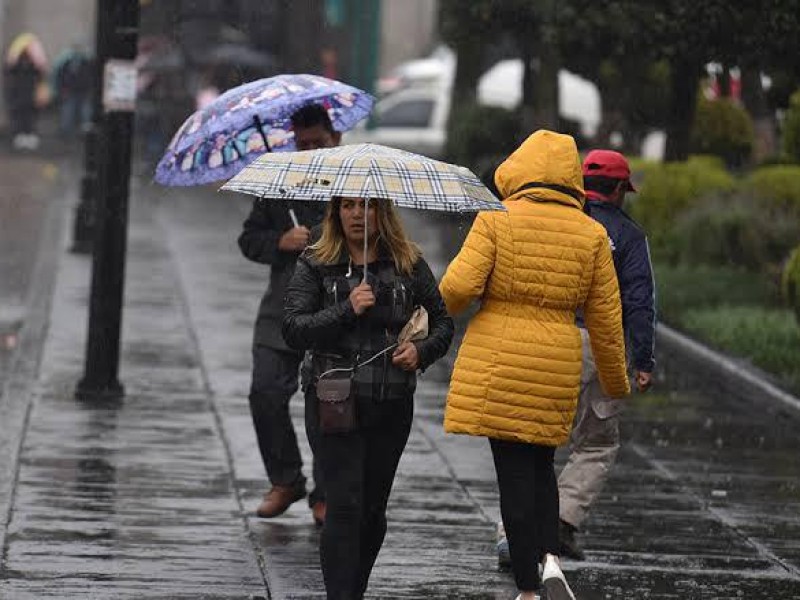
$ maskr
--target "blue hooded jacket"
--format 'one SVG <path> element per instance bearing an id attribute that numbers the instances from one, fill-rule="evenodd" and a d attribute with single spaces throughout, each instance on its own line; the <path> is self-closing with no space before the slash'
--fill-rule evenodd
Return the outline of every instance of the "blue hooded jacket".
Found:
<path id="1" fill-rule="evenodd" d="M 604 226 L 608 234 L 620 289 L 623 317 L 623 324 L 633 366 L 637 371 L 652 372 L 655 366 L 654 351 L 655 327 L 656 320 L 654 279 L 646 235 L 639 225 L 620 208 L 609 202 L 588 198 L 584 208 L 586 213 Z"/>

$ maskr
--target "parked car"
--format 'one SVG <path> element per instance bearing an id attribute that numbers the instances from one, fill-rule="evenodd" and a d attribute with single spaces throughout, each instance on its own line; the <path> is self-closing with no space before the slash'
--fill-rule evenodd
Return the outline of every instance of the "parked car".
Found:
<path id="1" fill-rule="evenodd" d="M 356 128 L 344 134 L 343 143 L 374 143 L 393 147 L 439 159 L 443 156 L 446 139 L 447 121 L 450 109 L 450 88 L 434 85 L 408 87 L 389 94 L 377 102 L 370 120 L 359 124 Z"/>

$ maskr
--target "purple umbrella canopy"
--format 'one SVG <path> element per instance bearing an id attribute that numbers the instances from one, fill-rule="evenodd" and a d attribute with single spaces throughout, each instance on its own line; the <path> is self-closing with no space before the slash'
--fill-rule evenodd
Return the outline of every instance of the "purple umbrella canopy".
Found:
<path id="1" fill-rule="evenodd" d="M 308 104 L 319 104 L 326 108 L 336 131 L 346 131 L 351 129 L 371 112 L 375 99 L 368 93 L 347 84 L 316 75 L 298 74 L 284 74 L 247 83 L 228 90 L 207 106 L 193 113 L 178 130 L 156 168 L 155 180 L 162 185 L 175 186 L 193 186 L 230 178 L 264 152 L 294 151 L 295 147 L 290 118 L 295 111 Z"/>

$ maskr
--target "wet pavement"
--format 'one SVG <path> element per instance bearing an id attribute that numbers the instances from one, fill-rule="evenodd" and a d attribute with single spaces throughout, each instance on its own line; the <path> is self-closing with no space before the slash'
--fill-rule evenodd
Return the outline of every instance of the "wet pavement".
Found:
<path id="1" fill-rule="evenodd" d="M 24 418 L 0 422 L 0 440 L 20 440 L 19 453 L 1 454 L 12 480 L 6 484 L 0 589 L 0 598 L 324 598 L 318 563 L 318 535 L 305 502 L 297 502 L 284 516 L 267 522 L 252 513 L 266 487 L 247 405 L 252 324 L 266 280 L 266 269 L 241 258 L 235 241 L 250 205 L 249 199 L 215 193 L 212 189 L 166 190 L 137 180 L 134 184 L 127 273 L 121 375 L 127 395 L 118 405 L 80 405 L 71 396 L 82 371 L 89 275 L 89 258 L 67 254 L 67 220 L 62 213 L 52 306 L 40 367 L 31 385 L 5 393 L 0 408 L 15 405 Z M 591 514 L 582 537 L 588 560 L 563 564 L 578 598 L 800 599 L 800 477 L 798 417 L 761 403 L 668 390 L 634 399 L 625 417 L 623 448 L 608 485 Z M 389 508 L 389 532 L 371 579 L 369 598 L 513 598 L 516 594 L 510 574 L 497 572 L 494 551 L 494 523 L 498 516 L 497 493 L 488 444 L 484 439 L 444 435 L 441 424 L 447 361 L 423 376 L 416 399 L 415 424 L 398 473 Z M 445 266 L 447 241 L 460 233 L 421 214 L 405 213 L 408 230 L 422 245 L 437 275 Z M 302 403 L 297 398 L 292 407 L 296 428 L 302 433 Z M 304 457 L 310 453 L 301 433 Z"/>

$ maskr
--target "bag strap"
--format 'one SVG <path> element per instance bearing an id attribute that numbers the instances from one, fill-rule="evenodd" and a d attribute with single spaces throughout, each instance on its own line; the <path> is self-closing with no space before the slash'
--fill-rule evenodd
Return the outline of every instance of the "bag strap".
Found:
<path id="1" fill-rule="evenodd" d="M 318 380 L 328 375 L 335 373 L 354 373 L 358 369 L 365 366 L 381 356 L 394 349 L 399 345 L 395 343 L 383 349 L 366 360 L 348 368 L 335 368 L 324 372 L 318 376 Z"/>

